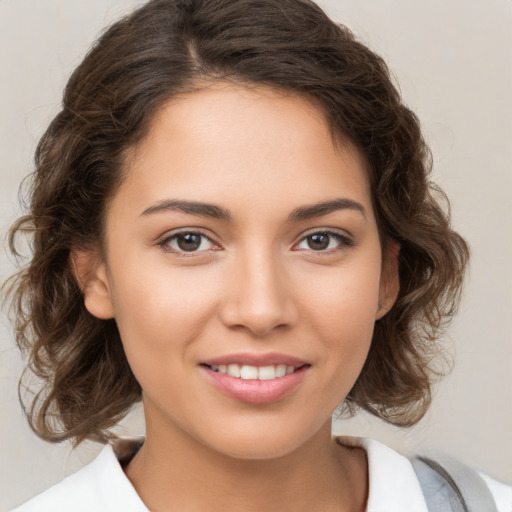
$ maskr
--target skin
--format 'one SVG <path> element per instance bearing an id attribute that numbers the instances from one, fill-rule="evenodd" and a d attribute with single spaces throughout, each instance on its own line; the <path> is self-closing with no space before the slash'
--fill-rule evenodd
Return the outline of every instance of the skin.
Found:
<path id="1" fill-rule="evenodd" d="M 131 153 L 124 180 L 107 210 L 104 260 L 97 262 L 98 256 L 75 250 L 74 263 L 83 286 L 86 308 L 98 318 L 115 318 L 131 368 L 142 387 L 147 429 L 145 445 L 124 470 L 150 510 L 330 511 L 364 510 L 367 496 L 367 463 L 363 450 L 346 448 L 330 440 L 331 414 L 349 392 L 362 368 L 369 349 L 375 321 L 392 307 L 399 287 L 396 273 L 382 272 L 382 254 L 364 161 L 350 145 L 335 145 L 323 113 L 305 99 L 269 90 L 219 84 L 170 101 L 157 114 L 144 141 Z M 264 354 L 270 352 L 296 356 L 310 365 L 299 385 L 283 398 L 267 404 L 248 404 L 223 394 L 208 381 L 200 364 L 203 360 L 234 353 Z M 231 219 L 211 217 L 160 206 L 170 199 L 209 203 L 229 212 Z M 289 220 L 296 209 L 341 198 L 357 203 L 361 208 L 342 208 L 309 217 Z M 198 251 L 181 251 L 176 232 L 203 232 Z M 311 233 L 319 231 L 328 242 L 326 249 L 311 248 Z"/>

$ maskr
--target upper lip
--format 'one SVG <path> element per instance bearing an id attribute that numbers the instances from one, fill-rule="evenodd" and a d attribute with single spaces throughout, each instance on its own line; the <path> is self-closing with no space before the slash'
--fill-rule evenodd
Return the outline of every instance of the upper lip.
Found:
<path id="1" fill-rule="evenodd" d="M 202 361 L 201 364 L 209 366 L 213 366 L 235 364 L 254 366 L 284 365 L 298 367 L 308 364 L 307 362 L 297 357 L 284 354 L 274 353 L 257 354 L 255 353 L 240 353 L 236 354 L 230 354 L 217 357 Z"/>

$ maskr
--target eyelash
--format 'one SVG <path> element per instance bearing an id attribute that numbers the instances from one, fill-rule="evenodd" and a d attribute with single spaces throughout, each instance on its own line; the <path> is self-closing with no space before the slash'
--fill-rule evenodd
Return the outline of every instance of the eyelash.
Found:
<path id="1" fill-rule="evenodd" d="M 191 230 L 187 230 L 178 232 L 166 237 L 157 244 L 163 251 L 186 257 L 192 257 L 197 256 L 212 250 L 219 250 L 218 247 L 210 237 L 201 231 Z M 315 254 L 330 254 L 348 248 L 353 247 L 355 244 L 351 237 L 334 231 L 324 230 L 318 230 L 309 233 L 302 237 L 298 243 L 294 245 L 292 250 L 300 250 L 295 248 L 309 239 L 316 235 L 327 235 L 330 239 L 327 245 L 331 245 L 332 239 L 338 242 L 339 247 L 322 249 L 317 250 L 310 248 L 306 248 L 305 250 Z M 171 247 L 171 243 L 178 240 L 181 235 L 183 237 L 188 235 L 192 235 L 201 237 L 200 243 L 198 247 L 199 249 L 205 240 L 218 249 L 211 248 L 200 250 L 196 250 L 187 251 L 178 247 Z"/>
<path id="2" fill-rule="evenodd" d="M 215 249 L 209 249 L 198 251 L 196 250 L 192 251 L 188 251 L 178 248 L 174 248 L 169 245 L 174 241 L 178 240 L 180 236 L 193 235 L 201 237 L 199 248 L 206 239 L 209 242 L 214 246 L 216 246 L 215 242 L 207 235 L 201 231 L 187 230 L 178 232 L 166 237 L 157 244 L 160 248 L 166 252 L 177 254 L 181 256 L 189 257 L 198 255 L 210 250 L 217 250 Z"/>
<path id="3" fill-rule="evenodd" d="M 316 230 L 318 231 L 311 232 L 306 235 L 302 237 L 298 244 L 295 244 L 294 248 L 295 247 L 302 243 L 307 241 L 310 238 L 316 235 L 328 235 L 332 239 L 336 240 L 341 247 L 332 248 L 324 250 L 315 250 L 310 248 L 305 250 L 309 250 L 314 253 L 319 254 L 330 254 L 342 250 L 346 248 L 353 247 L 355 244 L 352 238 L 347 235 L 342 234 L 338 232 L 326 230 Z M 329 240 L 329 245 L 331 243 Z"/>

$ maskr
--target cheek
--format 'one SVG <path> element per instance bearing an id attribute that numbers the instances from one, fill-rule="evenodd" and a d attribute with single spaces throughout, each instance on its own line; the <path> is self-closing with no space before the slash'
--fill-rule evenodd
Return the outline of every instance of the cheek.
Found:
<path id="1" fill-rule="evenodd" d="M 161 266 L 148 265 L 133 271 L 126 266 L 117 274 L 124 277 L 117 279 L 113 278 L 112 293 L 116 320 L 128 358 L 137 366 L 143 368 L 144 360 L 151 369 L 152 363 L 168 354 L 174 358 L 185 358 L 190 354 L 184 349 L 197 338 L 210 320 L 218 297 L 218 278 L 212 271 L 208 275 L 193 268 L 183 269 L 179 271 Z"/>
<path id="2" fill-rule="evenodd" d="M 380 264 L 378 258 L 367 258 L 367 261 L 357 262 L 357 265 L 348 265 L 333 269 L 323 274 L 317 273 L 302 287 L 308 292 L 303 295 L 303 302 L 307 305 L 306 309 L 320 321 L 321 325 L 339 332 L 372 330 L 379 298 L 380 274 Z"/>
<path id="3" fill-rule="evenodd" d="M 376 256 L 363 261 L 358 265 L 349 265 L 337 269 L 322 276 L 318 274 L 303 288 L 309 292 L 303 295 L 303 317 L 311 330 L 311 337 L 316 336 L 323 344 L 326 365 L 330 370 L 327 375 L 339 384 L 341 379 L 343 388 L 350 388 L 360 372 L 366 358 L 372 339 L 379 296 L 380 272 L 379 255 L 376 251 Z"/>

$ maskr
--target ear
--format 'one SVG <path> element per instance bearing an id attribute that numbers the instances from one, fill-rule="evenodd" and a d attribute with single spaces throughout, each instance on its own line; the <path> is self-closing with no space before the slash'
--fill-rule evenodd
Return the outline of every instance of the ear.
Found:
<path id="1" fill-rule="evenodd" d="M 389 240 L 385 249 L 387 253 L 385 256 L 381 275 L 381 279 L 379 293 L 379 308 L 377 309 L 376 318 L 377 320 L 383 317 L 393 306 L 397 299 L 400 287 L 398 258 L 400 250 L 400 244 L 393 240 Z"/>
<path id="2" fill-rule="evenodd" d="M 105 263 L 101 261 L 97 252 L 80 248 L 73 248 L 70 255 L 70 266 L 74 277 L 84 296 L 84 304 L 89 313 L 98 318 L 106 320 L 114 317 L 114 309 L 112 303 L 110 285 Z"/>

